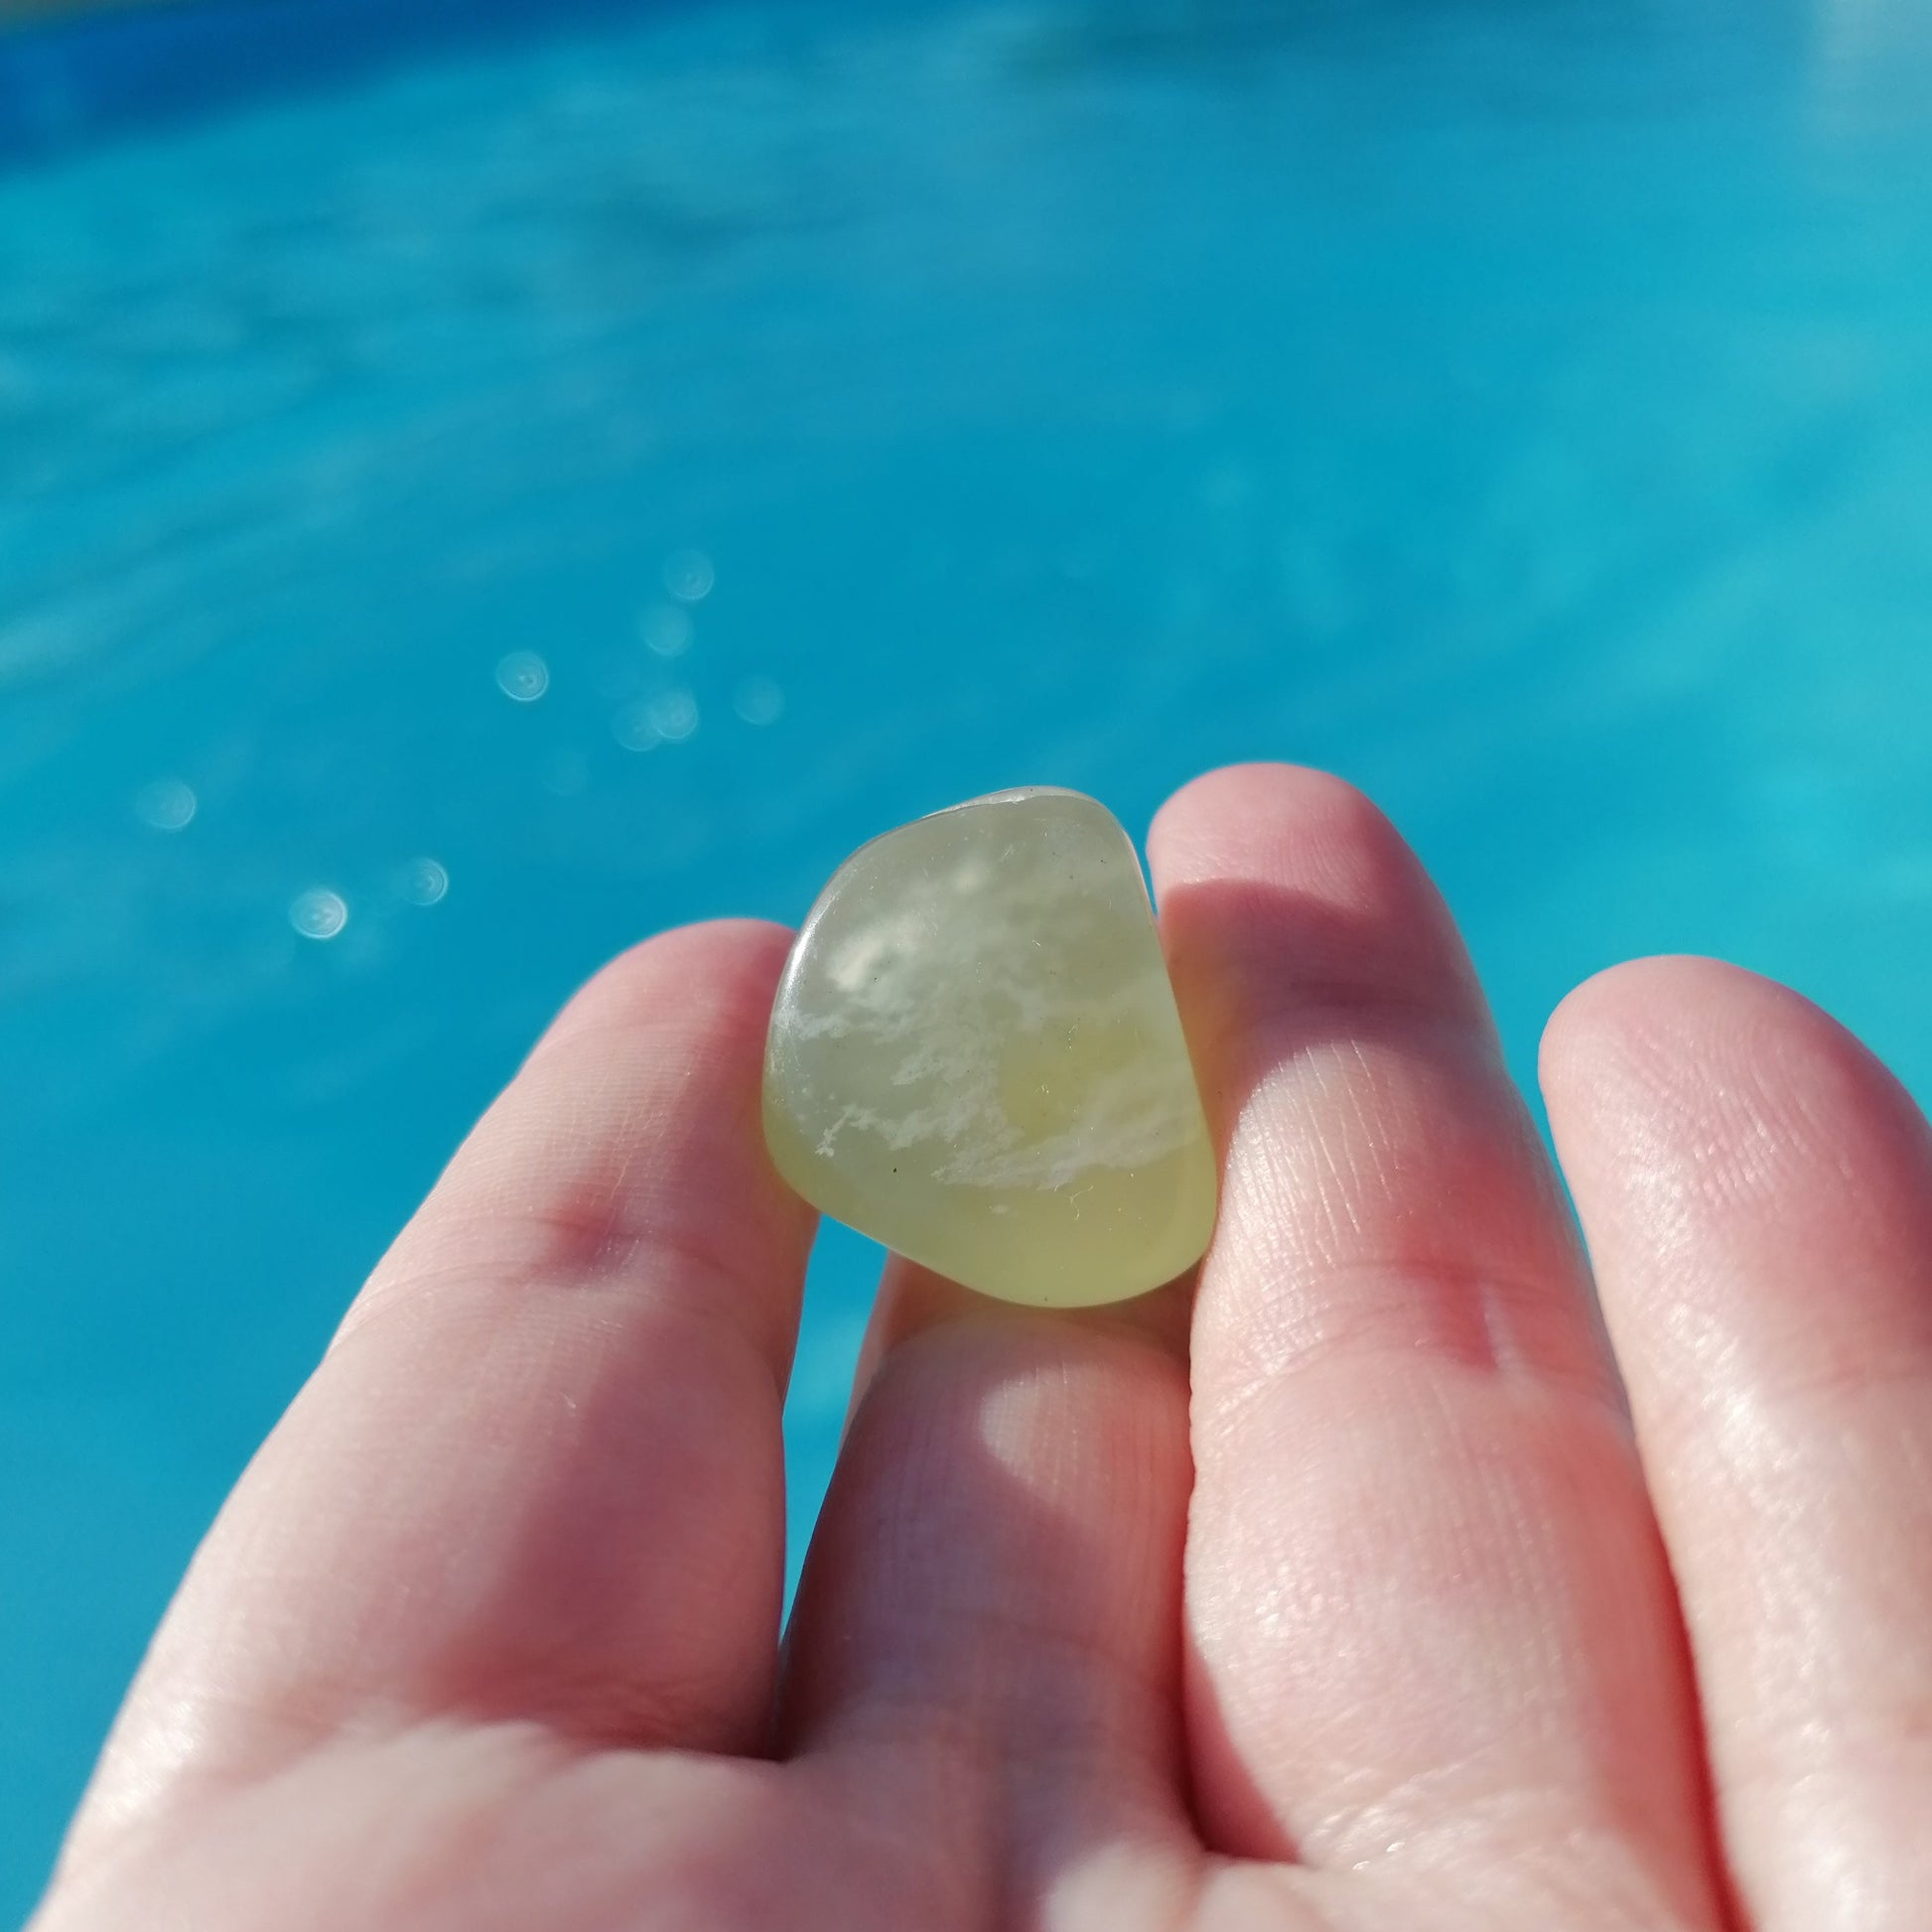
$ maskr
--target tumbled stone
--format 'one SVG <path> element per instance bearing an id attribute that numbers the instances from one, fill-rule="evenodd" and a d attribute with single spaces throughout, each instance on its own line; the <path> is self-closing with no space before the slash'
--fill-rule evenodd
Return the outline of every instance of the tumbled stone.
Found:
<path id="1" fill-rule="evenodd" d="M 1204 1252 L 1215 1216 L 1215 1162 L 1138 858 L 1122 826 L 1095 800 L 1067 790 L 1033 788 L 993 794 L 913 822 L 866 844 L 836 872 L 798 934 L 774 1004 L 764 1065 L 763 1122 L 772 1159 L 789 1183 L 818 1207 L 905 1256 L 978 1291 L 1017 1303 L 1069 1307 L 1127 1299 L 1181 1273 Z"/>

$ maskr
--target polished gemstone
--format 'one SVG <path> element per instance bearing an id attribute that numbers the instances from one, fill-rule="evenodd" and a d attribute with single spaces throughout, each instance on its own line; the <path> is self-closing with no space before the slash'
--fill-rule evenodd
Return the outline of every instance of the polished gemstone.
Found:
<path id="1" fill-rule="evenodd" d="M 1123 828 L 1096 800 L 1063 789 L 1032 788 L 993 794 L 912 822 L 862 847 L 833 877 L 798 934 L 774 1005 L 765 1056 L 763 1106 L 766 1139 L 779 1172 L 813 1204 L 902 1254 L 976 1290 L 1010 1301 L 1062 1308 L 1127 1299 L 1181 1273 L 1204 1252 L 1215 1216 L 1215 1161 L 1137 855 Z"/>

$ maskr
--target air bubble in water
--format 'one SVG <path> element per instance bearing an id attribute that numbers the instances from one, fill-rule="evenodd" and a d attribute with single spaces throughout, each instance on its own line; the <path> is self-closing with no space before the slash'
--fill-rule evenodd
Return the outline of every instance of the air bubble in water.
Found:
<path id="1" fill-rule="evenodd" d="M 134 806 L 137 817 L 152 829 L 175 832 L 185 829 L 196 816 L 198 800 L 194 789 L 178 779 L 164 779 L 145 786 L 136 795 Z"/>
<path id="2" fill-rule="evenodd" d="M 702 602 L 715 586 L 715 568 L 710 557 L 698 549 L 680 549 L 666 559 L 663 570 L 663 582 L 671 596 L 683 603 Z"/>
<path id="3" fill-rule="evenodd" d="M 764 677 L 749 677 L 739 682 L 734 693 L 734 708 L 738 717 L 747 724 L 761 727 L 775 723 L 783 713 L 784 697 L 781 688 L 771 679 Z"/>
<path id="4" fill-rule="evenodd" d="M 668 742 L 677 743 L 690 738 L 699 727 L 699 712 L 695 698 L 688 690 L 672 689 L 650 700 L 647 707 L 647 719 L 659 737 Z"/>
<path id="5" fill-rule="evenodd" d="M 299 895 L 289 906 L 289 919 L 296 932 L 307 938 L 318 940 L 331 940 L 343 931 L 348 920 L 348 907 L 342 896 L 329 888 L 313 888 Z"/>
<path id="6" fill-rule="evenodd" d="M 675 657 L 687 649 L 692 642 L 694 627 L 689 612 L 680 606 L 659 604 L 651 607 L 640 616 L 638 626 L 641 639 L 652 652 L 663 657 Z"/>
<path id="7" fill-rule="evenodd" d="M 444 898 L 449 889 L 449 878 L 446 868 L 437 860 L 425 857 L 412 862 L 405 870 L 402 888 L 403 897 L 417 906 L 432 906 Z"/>
<path id="8" fill-rule="evenodd" d="M 529 703 L 540 699 L 549 688 L 550 676 L 548 665 L 541 655 L 531 650 L 516 650 L 506 654 L 497 663 L 495 672 L 496 682 L 505 695 L 519 703 Z"/>

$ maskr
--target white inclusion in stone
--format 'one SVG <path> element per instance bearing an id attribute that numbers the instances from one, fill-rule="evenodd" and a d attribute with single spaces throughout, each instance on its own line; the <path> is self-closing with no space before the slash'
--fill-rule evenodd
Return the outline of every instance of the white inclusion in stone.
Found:
<path id="1" fill-rule="evenodd" d="M 898 968 L 918 950 L 923 924 L 913 912 L 884 917 L 849 937 L 826 967 L 827 977 L 871 1019 L 873 1032 L 894 1008 L 905 1009 L 910 992 L 899 979 L 885 982 L 888 968 Z"/>
<path id="2" fill-rule="evenodd" d="M 957 1186 L 1062 1188 L 1094 1167 L 1139 1170 L 1179 1148 L 1194 1129 L 1199 1105 L 1189 1075 L 1158 1057 L 1101 1075 L 1064 1128 L 1045 1138 L 1031 1138 L 1009 1116 L 1001 1095 L 995 1042 L 1010 1035 L 1042 1036 L 1057 1025 L 1120 1025 L 1158 1033 L 1162 1007 L 1173 997 L 1161 972 L 1128 979 L 1097 998 L 1090 989 L 1067 1005 L 1036 979 L 1036 948 L 1022 941 L 1059 891 L 1051 865 L 1009 862 L 983 918 L 962 932 L 955 917 L 940 921 L 936 900 L 982 894 L 997 877 L 994 863 L 976 855 L 905 890 L 909 903 L 861 927 L 840 944 L 821 970 L 842 997 L 802 1031 L 810 1036 L 845 1036 L 906 1044 L 888 1081 L 907 1094 L 905 1111 L 889 1115 L 870 1107 L 846 1107 L 818 1141 L 819 1153 L 830 1159 L 838 1136 L 850 1130 L 874 1133 L 896 1152 L 934 1142 L 955 1150 L 932 1167 L 933 1178 Z"/>

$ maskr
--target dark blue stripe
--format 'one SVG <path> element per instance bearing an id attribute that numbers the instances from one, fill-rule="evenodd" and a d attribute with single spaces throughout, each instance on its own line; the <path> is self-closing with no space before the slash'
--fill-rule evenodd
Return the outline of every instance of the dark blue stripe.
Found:
<path id="1" fill-rule="evenodd" d="M 450 44 L 546 35 L 561 25 L 662 11 L 675 0 L 201 0 L 195 4 L 147 6 L 58 18 L 0 32 L 0 162 L 51 153 L 123 126 L 191 115 L 249 98 L 328 85 Z"/>

